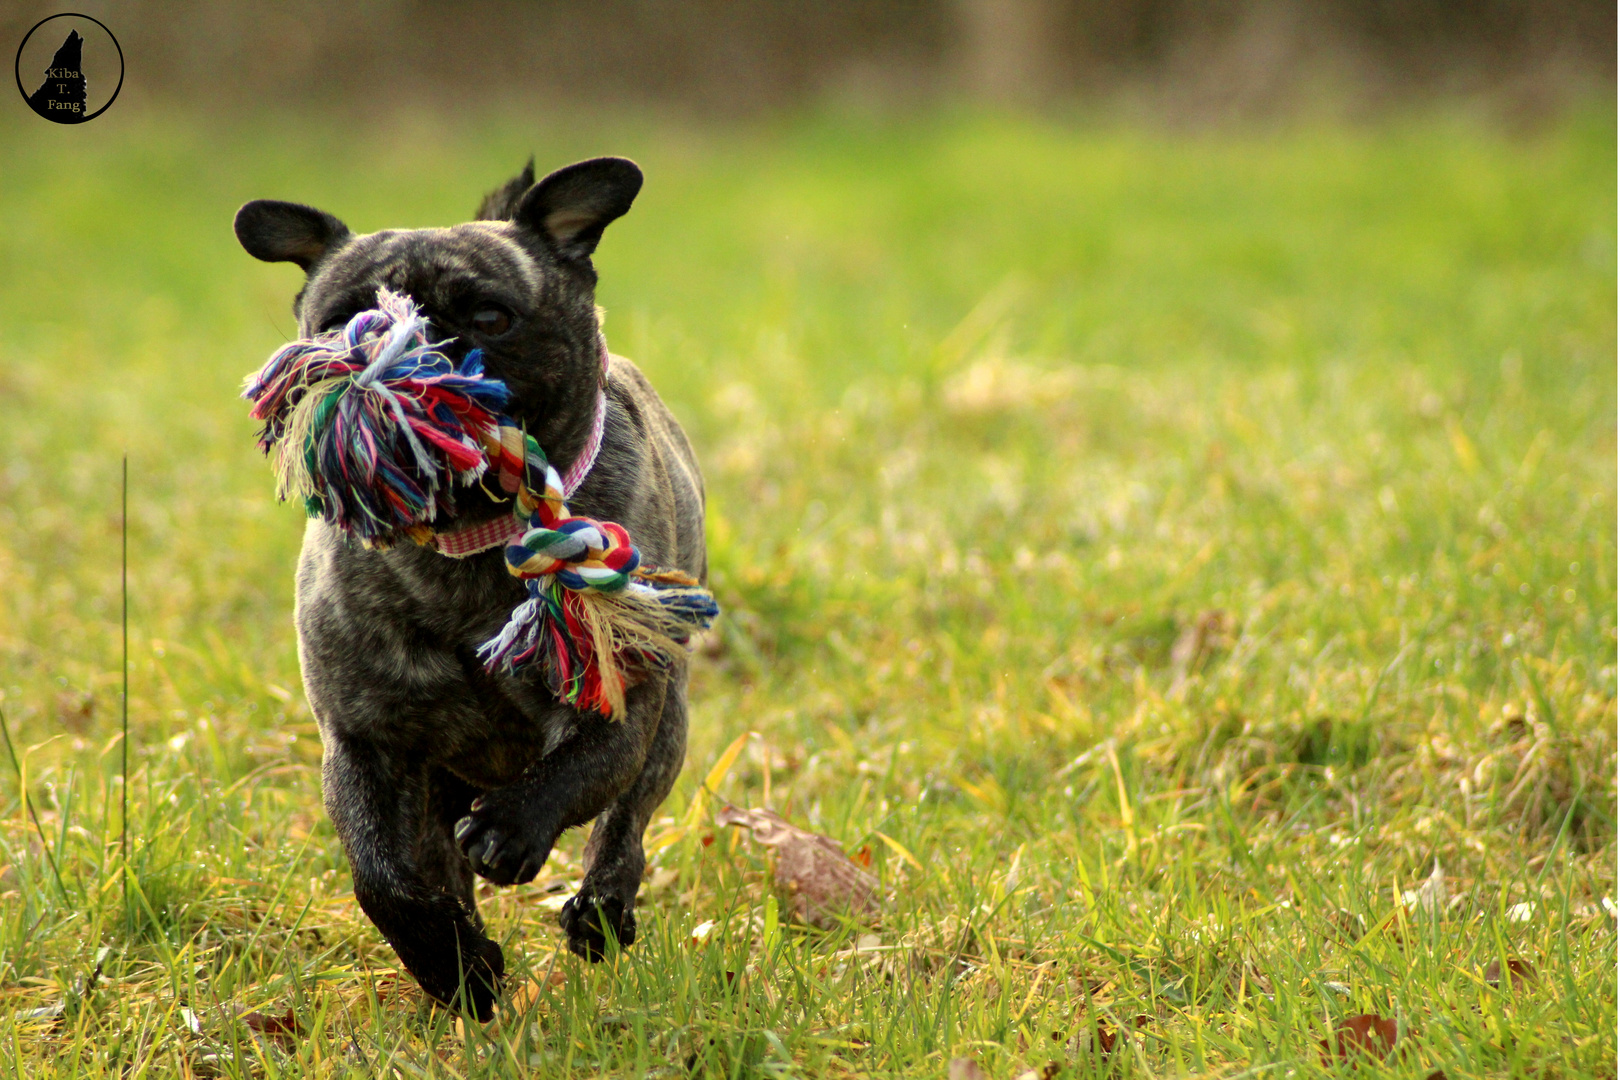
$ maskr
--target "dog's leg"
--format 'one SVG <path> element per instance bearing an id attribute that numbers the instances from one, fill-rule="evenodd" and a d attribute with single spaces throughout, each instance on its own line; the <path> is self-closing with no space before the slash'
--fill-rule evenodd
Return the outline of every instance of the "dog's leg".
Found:
<path id="1" fill-rule="evenodd" d="M 465 991 L 466 1006 L 482 1021 L 491 1018 L 505 962 L 498 945 L 483 935 L 471 898 L 470 880 L 461 894 L 451 891 L 418 858 L 424 830 L 440 827 L 429 819 L 430 778 L 426 770 L 363 739 L 327 737 L 323 762 L 324 801 L 349 857 L 357 901 L 395 950 L 404 965 L 432 998 L 455 1005 Z"/>
<path id="2" fill-rule="evenodd" d="M 482 931 L 483 922 L 476 909 L 475 876 L 453 836 L 455 824 L 467 814 L 472 802 L 482 791 L 445 769 L 434 769 L 428 780 L 426 804 L 417 846 L 417 866 L 426 883 L 461 899 L 469 912 L 474 926 Z"/>
<path id="3" fill-rule="evenodd" d="M 532 880 L 544 864 L 560 832 L 590 821 L 636 785 L 661 729 L 669 676 L 647 680 L 627 692 L 625 716 L 614 721 L 592 714 L 578 714 L 576 730 L 515 783 L 480 795 L 456 828 L 456 837 L 474 872 L 498 884 L 524 883 Z"/>
<path id="4" fill-rule="evenodd" d="M 657 731 L 639 776 L 596 820 L 585 849 L 586 874 L 579 892 L 564 905 L 560 921 L 568 934 L 570 950 L 595 962 L 604 958 L 609 928 L 622 948 L 631 945 L 636 937 L 635 902 L 645 868 L 643 835 L 651 816 L 668 795 L 684 763 L 687 729 L 684 671 L 672 676 Z"/>

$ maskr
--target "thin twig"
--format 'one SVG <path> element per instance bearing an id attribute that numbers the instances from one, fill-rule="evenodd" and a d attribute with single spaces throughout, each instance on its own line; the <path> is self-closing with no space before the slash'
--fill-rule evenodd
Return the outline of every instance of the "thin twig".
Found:
<path id="1" fill-rule="evenodd" d="M 121 785 L 121 866 L 122 888 L 127 931 L 132 931 L 133 923 L 129 894 L 128 792 L 129 698 L 128 621 L 128 585 L 127 581 L 128 551 L 127 507 L 128 503 L 128 451 L 123 454 L 121 493 L 121 638 L 122 642 L 121 665 L 122 684 L 121 703 Z"/>

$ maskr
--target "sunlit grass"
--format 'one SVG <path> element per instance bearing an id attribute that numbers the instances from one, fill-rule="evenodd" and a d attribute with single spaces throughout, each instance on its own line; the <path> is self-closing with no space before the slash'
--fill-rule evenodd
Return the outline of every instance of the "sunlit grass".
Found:
<path id="1" fill-rule="evenodd" d="M 1196 136 L 959 117 L 897 126 L 830 120 L 728 132 L 502 123 L 471 130 L 417 121 L 362 136 L 295 119 L 217 130 L 131 110 L 70 135 L 13 120 L 0 209 L 0 278 L 0 690 L 45 842 L 25 814 L 14 774 L 0 782 L 0 1060 L 31 1075 L 763 1075 L 944 1075 L 950 1058 L 974 1056 L 993 1078 L 1061 1061 L 1066 1074 L 1319 1074 L 1319 1043 L 1342 1017 L 1372 1011 L 1400 1022 L 1389 1075 L 1594 1075 L 1615 1064 L 1615 149 L 1611 111 L 1514 139 L 1451 115 Z M 229 215 L 252 196 L 308 200 L 364 229 L 458 221 L 533 150 L 542 168 L 598 152 L 630 153 L 650 178 L 636 210 L 609 232 L 599 258 L 611 345 L 640 362 L 693 435 L 710 484 L 710 567 L 727 616 L 695 665 L 690 766 L 658 822 L 637 947 L 597 969 L 559 952 L 553 902 L 578 878 L 583 836 L 571 835 L 535 886 L 485 894 L 484 909 L 525 992 L 486 1030 L 429 1011 L 353 901 L 340 848 L 319 804 L 317 733 L 299 688 L 289 610 L 299 514 L 276 504 L 236 388 L 289 330 L 296 271 L 254 263 L 234 245 Z M 722 746 L 757 731 L 720 789 L 734 803 L 771 806 L 869 857 L 892 897 L 880 925 L 763 937 L 769 860 L 733 830 L 675 829 Z M 118 874 L 118 467 L 131 456 L 131 874 Z M 291 1011 L 302 1034 L 254 1039 L 233 1015 Z M 1484 976 L 1512 959 L 1536 973 L 1515 991 Z M 1096 1050 L 1097 1022 L 1132 1033 L 1106 1058 Z"/>

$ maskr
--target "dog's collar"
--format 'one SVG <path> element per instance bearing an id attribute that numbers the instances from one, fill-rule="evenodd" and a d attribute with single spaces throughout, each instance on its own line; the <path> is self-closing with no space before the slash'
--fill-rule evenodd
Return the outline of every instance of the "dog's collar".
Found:
<path id="1" fill-rule="evenodd" d="M 573 495 L 593 467 L 599 454 L 605 426 L 606 408 L 606 395 L 605 390 L 609 357 L 605 339 L 599 337 L 602 377 L 598 388 L 592 425 L 584 448 L 562 477 L 564 494 L 567 498 Z"/>
<path id="2" fill-rule="evenodd" d="M 434 542 L 439 553 L 452 558 L 463 558 L 495 548 L 517 544 L 530 527 L 525 516 L 502 517 L 457 529 L 434 533 Z M 597 393 L 593 421 L 584 447 L 562 478 L 563 496 L 571 497 L 593 468 L 599 454 L 604 431 L 607 404 L 605 388 L 609 358 L 605 337 L 598 334 L 602 376 Z"/>

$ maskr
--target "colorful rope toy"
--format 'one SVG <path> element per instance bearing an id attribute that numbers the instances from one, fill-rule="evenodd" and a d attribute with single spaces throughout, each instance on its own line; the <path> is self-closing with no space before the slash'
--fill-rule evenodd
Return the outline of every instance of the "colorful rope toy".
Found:
<path id="1" fill-rule="evenodd" d="M 455 558 L 504 544 L 507 570 L 527 583 L 528 598 L 515 608 L 503 630 L 479 649 L 488 669 L 518 670 L 539 663 L 551 690 L 564 702 L 613 717 L 623 713 L 627 668 L 663 667 L 683 656 L 692 634 L 708 628 L 719 611 L 713 596 L 688 574 L 646 567 L 622 525 L 571 515 L 565 503 L 593 464 L 604 421 L 606 399 L 599 394 L 590 446 L 563 480 L 535 440 L 502 411 L 512 396 L 504 383 L 485 375 L 477 348 L 456 364 L 427 336 L 428 324 L 410 299 L 380 288 L 377 307 L 355 315 L 342 330 L 290 343 L 277 351 L 243 390 L 254 418 L 263 422 L 258 445 L 275 463 L 280 498 L 300 497 L 310 517 L 322 517 L 370 547 L 387 547 L 401 536 Z M 482 482 L 491 470 L 514 505 L 513 517 L 442 533 L 432 524 L 453 512 L 453 488 Z"/>

